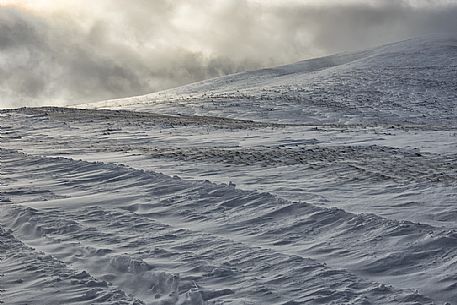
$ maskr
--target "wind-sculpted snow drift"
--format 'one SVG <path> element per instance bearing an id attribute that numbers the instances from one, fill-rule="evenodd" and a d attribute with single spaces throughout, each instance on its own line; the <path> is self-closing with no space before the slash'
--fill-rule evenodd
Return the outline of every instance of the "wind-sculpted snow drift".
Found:
<path id="1" fill-rule="evenodd" d="M 142 97 L 95 104 L 116 109 L 26 108 L 0 111 L 1 144 L 0 151 L 0 301 L 6 304 L 423 304 L 457 304 L 457 182 L 456 83 L 457 41 L 441 37 L 413 40 L 353 54 L 337 55 L 287 66 L 234 75 Z"/>

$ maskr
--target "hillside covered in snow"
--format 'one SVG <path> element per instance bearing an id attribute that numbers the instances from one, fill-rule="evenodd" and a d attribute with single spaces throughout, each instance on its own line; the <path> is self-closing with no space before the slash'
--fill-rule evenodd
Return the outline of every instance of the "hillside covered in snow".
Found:
<path id="1" fill-rule="evenodd" d="M 235 118 L 241 118 L 276 122 L 318 124 L 332 123 L 347 124 L 404 124 L 449 125 L 454 126 L 456 111 L 455 101 L 457 97 L 457 39 L 444 36 L 432 36 L 424 38 L 417 38 L 355 53 L 341 54 L 299 62 L 294 64 L 218 78 L 140 97 L 95 103 L 88 107 L 115 107 L 174 114 L 214 115 Z"/>
<path id="2" fill-rule="evenodd" d="M 438 36 L 413 39 L 368 50 L 303 61 L 290 65 L 235 74 L 144 96 L 65 108 L 42 107 L 0 110 L 0 304 L 150 304 L 203 305 L 216 304 L 457 304 L 457 38 Z"/>

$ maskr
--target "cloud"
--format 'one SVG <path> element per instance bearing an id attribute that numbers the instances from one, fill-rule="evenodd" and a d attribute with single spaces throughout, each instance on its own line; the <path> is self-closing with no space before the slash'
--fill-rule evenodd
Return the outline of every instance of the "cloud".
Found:
<path id="1" fill-rule="evenodd" d="M 41 6 L 12 4 L 0 6 L 0 107 L 52 104 L 68 104 L 143 94 L 192 82 L 245 70 L 281 64 L 342 51 L 361 49 L 410 37 L 434 33 L 457 32 L 457 4 L 432 1 L 328 1 L 322 5 L 317 1 L 304 2 L 286 1 L 279 3 L 275 1 L 229 0 L 132 0 L 128 1 L 100 0 L 90 2 L 63 0 L 48 1 L 48 5 L 42 0 Z"/>

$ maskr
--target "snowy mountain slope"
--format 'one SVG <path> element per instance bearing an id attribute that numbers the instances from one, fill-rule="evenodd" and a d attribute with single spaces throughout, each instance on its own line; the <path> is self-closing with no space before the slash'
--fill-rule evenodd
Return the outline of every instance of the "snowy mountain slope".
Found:
<path id="1" fill-rule="evenodd" d="M 455 166 L 455 136 L 452 131 L 372 127 L 291 126 L 206 117 L 171 117 L 155 114 L 123 111 L 38 108 L 2 111 L 2 141 L 1 162 L 2 176 L 0 226 L 11 229 L 15 238 L 40 251 L 54 257 L 66 268 L 78 272 L 87 271 L 89 276 L 147 304 L 169 300 L 172 304 L 205 304 L 250 304 L 284 304 L 291 301 L 300 304 L 429 304 L 433 301 L 451 302 L 456 298 L 455 263 L 456 240 L 455 230 L 457 170 Z M 21 286 L 11 284 L 4 297 L 8 302 L 20 304 L 26 300 L 9 293 L 20 290 Z M 97 287 L 93 298 L 106 293 Z M 179 284 L 174 279 L 173 274 L 180 274 Z M 215 185 L 203 179 L 226 184 Z M 64 291 L 58 298 L 69 298 Z M 233 180 L 238 186 L 226 185 Z"/>
<path id="2" fill-rule="evenodd" d="M 335 56 L 211 80 L 156 94 L 104 103 L 119 110 L 60 108 L 25 108 L 0 111 L 0 301 L 9 304 L 164 304 L 191 305 L 224 304 L 421 304 L 457 304 L 457 133 L 455 120 L 455 40 L 437 37 L 407 41 L 363 52 Z"/>
<path id="3" fill-rule="evenodd" d="M 172 113 L 213 115 L 236 118 L 243 118 L 267 121 L 295 123 L 351 123 L 372 124 L 376 123 L 393 124 L 407 123 L 412 124 L 454 125 L 457 112 L 455 101 L 457 97 L 457 38 L 444 36 L 433 36 L 413 39 L 362 52 L 338 55 L 305 61 L 290 65 L 218 78 L 140 97 L 101 102 L 86 107 L 99 107 L 135 109 L 165 113 Z"/>

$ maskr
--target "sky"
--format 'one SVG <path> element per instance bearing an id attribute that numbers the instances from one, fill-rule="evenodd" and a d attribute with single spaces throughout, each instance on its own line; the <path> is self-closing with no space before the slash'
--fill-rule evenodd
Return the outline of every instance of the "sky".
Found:
<path id="1" fill-rule="evenodd" d="M 0 108 L 28 106 L 76 104 L 145 94 L 205 79 L 243 71 L 278 65 L 340 52 L 364 49 L 409 38 L 436 33 L 457 33 L 457 1 L 431 0 L 229 0 L 0 0 Z"/>

